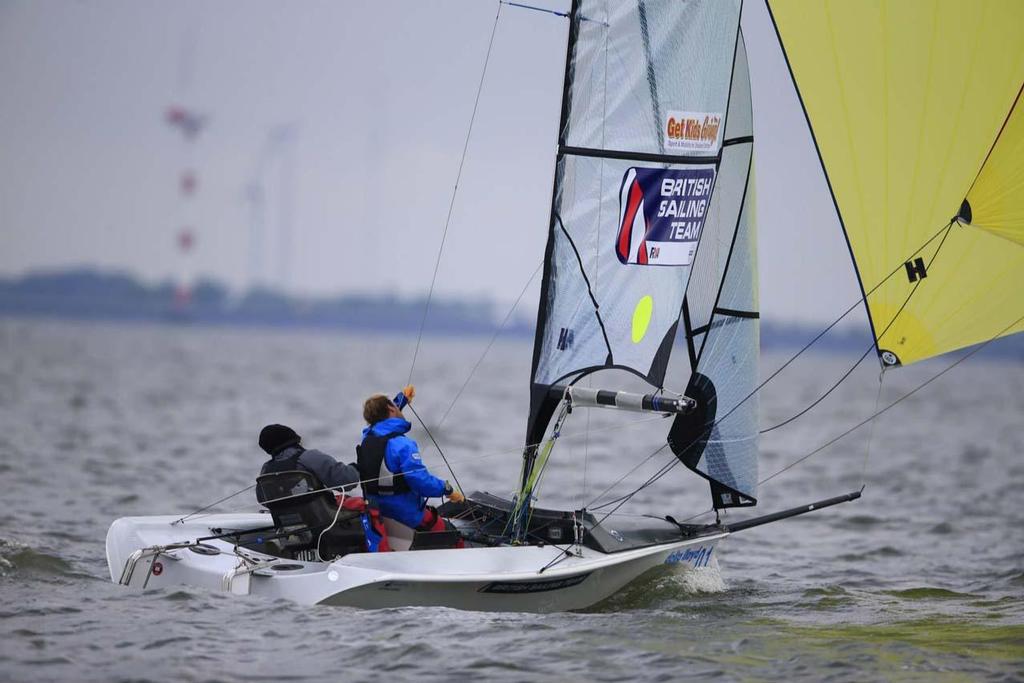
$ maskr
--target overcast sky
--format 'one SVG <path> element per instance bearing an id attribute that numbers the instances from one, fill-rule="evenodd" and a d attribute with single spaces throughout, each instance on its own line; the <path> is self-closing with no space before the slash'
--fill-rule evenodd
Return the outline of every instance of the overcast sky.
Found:
<path id="1" fill-rule="evenodd" d="M 241 290 L 256 279 L 307 294 L 392 290 L 409 296 L 428 288 L 496 12 L 497 0 L 302 2 L 21 1 L 0 2 L 0 277 L 77 264 L 127 270 L 152 281 L 188 274 L 214 276 Z M 504 6 L 501 13 L 436 288 L 444 294 L 483 294 L 511 303 L 541 261 L 546 237 L 567 25 L 565 18 Z M 847 251 L 763 2 L 749 0 L 743 18 L 753 82 L 762 311 L 771 319 L 827 321 L 859 297 Z M 179 104 L 205 115 L 207 124 L 192 144 L 164 121 L 165 110 Z M 252 243 L 253 211 L 245 189 L 251 185 L 263 189 L 263 238 Z M 175 236 L 183 226 L 193 227 L 197 242 L 187 259 L 177 253 Z M 179 196 L 179 176 L 184 167 L 196 170 L 197 192 L 186 202 Z M 527 313 L 535 311 L 537 282 L 523 304 Z M 281 222 L 291 225 L 285 243 L 278 238 Z M 568 0 L 536 3 L 565 10 Z"/>

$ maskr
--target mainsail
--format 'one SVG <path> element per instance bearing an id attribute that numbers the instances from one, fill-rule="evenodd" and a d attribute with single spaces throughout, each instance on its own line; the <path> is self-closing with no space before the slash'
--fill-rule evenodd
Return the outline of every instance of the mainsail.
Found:
<path id="1" fill-rule="evenodd" d="M 560 398 L 552 386 L 572 383 L 588 373 L 611 368 L 629 371 L 661 390 L 684 310 L 684 335 L 694 373 L 690 388 L 705 387 L 697 414 L 732 411 L 749 392 L 757 378 L 757 326 L 755 244 L 748 194 L 752 144 L 749 80 L 739 29 L 740 1 L 695 2 L 574 0 L 571 11 L 565 84 L 551 216 L 535 342 L 524 485 L 525 494 L 536 448 Z M 711 480 L 717 505 L 752 504 L 756 477 L 756 402 L 748 401 L 721 427 L 706 435 L 708 425 L 684 420 L 694 439 L 672 445 L 684 464 Z"/>
<path id="2" fill-rule="evenodd" d="M 1024 323 L 1011 325 L 1024 314 L 1018 307 L 1024 283 L 1024 113 L 1020 95 L 1024 78 L 1024 3 L 1014 0 L 855 3 L 836 0 L 809 3 L 792 0 L 768 0 L 769 8 L 807 117 L 863 289 L 879 353 L 886 365 L 906 364 L 1024 329 Z"/>

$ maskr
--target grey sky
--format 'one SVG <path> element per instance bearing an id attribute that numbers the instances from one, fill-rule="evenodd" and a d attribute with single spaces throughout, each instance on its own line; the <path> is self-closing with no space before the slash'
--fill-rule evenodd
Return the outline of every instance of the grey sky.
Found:
<path id="1" fill-rule="evenodd" d="M 41 268 L 86 264 L 126 269 L 154 281 L 183 274 L 213 275 L 240 289 L 249 283 L 255 265 L 263 281 L 285 285 L 294 292 L 318 294 L 389 289 L 408 295 L 428 288 L 497 6 L 497 0 L 439 0 L 428 2 L 111 2 L 0 2 L 0 276 Z M 546 237 L 567 20 L 505 6 L 501 15 L 436 289 L 444 294 L 485 294 L 510 303 L 540 262 Z M 828 320 L 858 297 L 848 256 L 795 95 L 762 2 L 747 1 L 743 21 L 752 69 L 763 312 L 768 317 L 805 320 Z M 260 259 L 250 258 L 250 212 L 244 196 L 264 155 L 265 225 L 273 227 L 289 204 L 290 241 L 283 245 L 267 234 Z M 166 107 L 182 104 L 208 115 L 210 123 L 191 147 L 162 120 Z M 175 233 L 186 223 L 197 231 L 197 247 L 187 260 L 175 254 Z M 187 165 L 198 172 L 196 197 L 184 203 L 178 197 L 178 173 Z M 268 135 L 283 124 L 292 127 L 292 142 L 266 155 Z M 535 310 L 536 282 L 522 308 Z M 537 3 L 562 10 L 568 2 Z"/>

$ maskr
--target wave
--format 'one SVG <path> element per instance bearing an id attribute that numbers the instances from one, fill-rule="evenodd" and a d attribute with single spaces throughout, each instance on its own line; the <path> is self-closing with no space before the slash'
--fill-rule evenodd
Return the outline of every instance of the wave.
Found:
<path id="1" fill-rule="evenodd" d="M 885 594 L 908 600 L 961 600 L 976 599 L 978 596 L 967 593 L 961 593 L 947 589 L 925 586 L 899 590 L 883 591 Z"/>
<path id="2" fill-rule="evenodd" d="M 681 569 L 666 567 L 656 567 L 618 593 L 608 598 L 592 608 L 584 611 L 606 612 L 663 607 L 674 601 L 687 600 L 699 595 L 723 593 L 728 589 L 716 562 L 706 567 Z"/>
<path id="3" fill-rule="evenodd" d="M 74 570 L 73 566 L 66 560 L 56 555 L 46 553 L 14 540 L 0 538 L 0 578 L 16 574 L 24 574 L 40 577 L 83 577 L 84 575 Z"/>

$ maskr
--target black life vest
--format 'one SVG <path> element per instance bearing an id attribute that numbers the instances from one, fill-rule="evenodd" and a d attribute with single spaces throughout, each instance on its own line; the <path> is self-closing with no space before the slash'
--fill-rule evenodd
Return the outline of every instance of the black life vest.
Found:
<path id="1" fill-rule="evenodd" d="M 301 471 L 310 474 L 316 485 L 315 488 L 324 488 L 323 484 L 316 475 L 312 471 L 300 464 L 299 460 L 304 451 L 302 448 L 297 448 L 294 454 L 285 458 L 273 458 L 263 465 L 261 475 L 295 471 Z"/>
<path id="2" fill-rule="evenodd" d="M 373 495 L 391 495 L 410 492 L 411 490 L 405 480 L 404 474 L 391 472 L 386 465 L 385 455 L 388 442 L 393 438 L 402 435 L 396 432 L 385 436 L 379 436 L 372 434 L 367 435 L 361 444 L 357 446 L 357 465 L 362 485 L 364 496 Z"/>
<path id="3" fill-rule="evenodd" d="M 257 500 L 262 504 L 269 500 L 273 500 L 310 491 L 326 488 L 316 475 L 298 461 L 305 450 L 298 447 L 293 454 L 284 458 L 273 458 L 265 463 L 257 480 Z M 299 472 L 308 476 L 309 481 L 302 483 L 301 488 L 296 488 L 297 481 L 293 478 L 283 477 L 274 477 L 269 475 L 278 475 L 290 472 Z"/>

